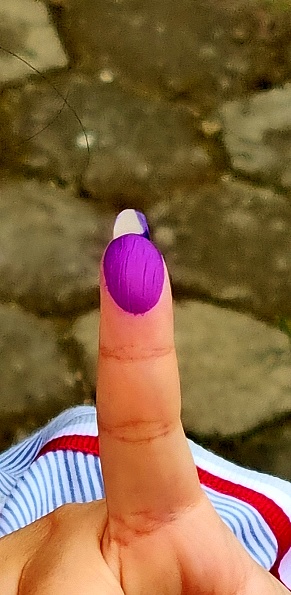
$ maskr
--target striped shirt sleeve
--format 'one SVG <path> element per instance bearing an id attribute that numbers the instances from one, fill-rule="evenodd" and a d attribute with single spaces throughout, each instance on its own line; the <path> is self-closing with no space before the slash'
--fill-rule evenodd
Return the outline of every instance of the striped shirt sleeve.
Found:
<path id="1" fill-rule="evenodd" d="M 95 407 L 80 406 L 65 411 L 36 433 L 21 443 L 14 446 L 0 456 L 0 538 L 46 515 L 65 503 L 78 502 L 90 502 L 104 497 L 104 488 L 99 455 L 98 434 Z M 190 450 L 196 463 L 201 484 L 207 496 L 222 519 L 243 545 L 253 559 L 279 579 L 291 591 L 291 483 L 267 475 L 244 469 L 219 457 L 188 440 Z"/>

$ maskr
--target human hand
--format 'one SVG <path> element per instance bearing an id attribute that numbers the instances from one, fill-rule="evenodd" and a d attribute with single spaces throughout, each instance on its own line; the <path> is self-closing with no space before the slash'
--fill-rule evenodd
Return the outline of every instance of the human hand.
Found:
<path id="1" fill-rule="evenodd" d="M 147 238 L 147 231 L 144 223 L 144 235 L 130 234 L 115 239 L 106 250 L 101 269 L 101 313 L 97 400 L 100 452 L 107 500 L 85 504 L 71 504 L 62 507 L 25 528 L 0 539 L 0 584 L 3 595 L 133 595 L 271 595 L 289 593 L 287 589 L 252 560 L 239 542 L 217 514 L 200 486 L 195 466 L 180 422 L 180 399 L 179 378 L 174 344 L 171 293 L 167 272 L 162 258 Z M 116 229 L 126 220 L 124 214 L 117 222 Z"/>

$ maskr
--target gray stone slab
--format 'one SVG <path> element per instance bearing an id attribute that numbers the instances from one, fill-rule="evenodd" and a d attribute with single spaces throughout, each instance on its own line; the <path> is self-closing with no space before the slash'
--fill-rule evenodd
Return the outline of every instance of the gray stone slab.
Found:
<path id="1" fill-rule="evenodd" d="M 17 415 L 21 413 L 28 415 L 46 417 L 77 402 L 79 395 L 76 378 L 70 368 L 67 360 L 59 345 L 58 337 L 52 323 L 38 318 L 32 314 L 23 311 L 15 305 L 6 305 L 0 304 L 0 412 L 2 417 L 11 414 Z"/>
<path id="2" fill-rule="evenodd" d="M 96 388 L 96 368 L 99 340 L 99 330 L 100 314 L 99 310 L 94 310 L 89 313 L 82 316 L 79 316 L 72 326 L 71 333 L 74 338 L 82 348 L 83 361 L 86 369 L 87 378 L 91 384 L 92 388 Z"/>
<path id="3" fill-rule="evenodd" d="M 67 0 L 63 4 L 63 31 L 69 47 L 74 47 L 76 57 L 81 67 L 100 76 L 120 80 L 124 86 L 152 95 L 158 95 L 193 106 L 203 114 L 226 98 L 233 97 L 250 90 L 267 88 L 290 77 L 290 54 L 289 49 L 291 26 L 291 12 L 285 2 L 285 10 L 280 10 L 280 3 L 243 0 L 245 1 L 190 0 L 157 0 L 137 1 Z"/>
<path id="4" fill-rule="evenodd" d="M 291 376 L 290 372 L 291 358 L 290 344 L 286 335 L 279 331 L 242 314 L 233 312 L 210 305 L 189 302 L 175 308 L 176 324 L 176 342 L 181 378 L 183 400 L 182 405 L 182 419 L 186 429 L 205 434 L 219 433 L 227 435 L 248 430 L 273 418 L 277 415 L 291 410 Z"/>
<path id="5" fill-rule="evenodd" d="M 232 461 L 244 467 L 279 477 L 291 482 L 291 460 L 290 456 L 291 442 L 291 428 L 290 415 L 279 416 L 279 417 L 272 421 L 256 428 L 246 433 L 223 437 L 219 435 L 203 436 L 190 432 L 187 433 L 190 438 L 199 443 L 207 449 L 230 461 Z"/>
<path id="6" fill-rule="evenodd" d="M 291 208 L 289 199 L 266 188 L 259 188 L 250 184 L 229 179 L 225 179 L 217 184 L 204 186 L 188 192 L 174 192 L 170 200 L 161 200 L 146 213 L 152 227 L 154 238 L 161 248 L 167 260 L 175 288 L 181 293 L 205 297 L 229 303 L 239 308 L 250 310 L 260 317 L 273 320 L 277 315 L 290 316 L 291 312 Z"/>
<path id="7" fill-rule="evenodd" d="M 225 143 L 234 169 L 267 182 L 289 188 L 291 187 L 291 84 L 287 84 L 283 87 L 264 92 L 258 93 L 250 97 L 226 103 L 222 107 L 220 111 L 224 132 Z"/>
<path id="8" fill-rule="evenodd" d="M 182 394 L 182 417 L 185 429 L 202 434 L 212 434 L 216 432 L 227 435 L 248 430 L 271 419 L 275 416 L 291 410 L 291 377 L 290 373 L 291 357 L 290 347 L 286 335 L 275 329 L 244 315 L 210 305 L 190 301 L 180 305 L 176 304 L 174 308 L 175 320 L 175 338 L 181 378 Z M 98 336 L 99 312 L 95 311 L 78 319 L 72 329 L 73 336 L 83 348 L 88 374 L 94 387 L 96 375 L 96 363 L 98 352 Z"/>
<path id="9" fill-rule="evenodd" d="M 68 60 L 57 34 L 51 22 L 46 8 L 43 2 L 31 0 L 1 0 L 0 7 L 0 37 L 1 41 L 0 56 L 0 84 L 11 82 L 15 81 L 33 73 L 33 71 L 26 62 L 30 63 L 34 68 L 41 72 L 56 68 L 67 66 Z M 5 49 L 20 56 L 25 62 L 4 51 Z"/>
<path id="10" fill-rule="evenodd" d="M 212 162 L 206 146 L 200 138 L 196 121 L 189 111 L 174 108 L 169 104 L 144 99 L 122 90 L 117 84 L 98 80 L 79 74 L 68 74 L 54 77 L 52 81 L 73 107 L 74 114 L 46 81 L 38 81 L 37 85 L 28 85 L 23 88 L 9 91 L 3 97 L 2 127 L 3 145 L 6 149 L 2 157 L 9 167 L 15 165 L 23 170 L 66 182 L 74 182 L 82 177 L 82 184 L 86 192 L 108 204 L 129 201 L 136 206 L 138 201 L 149 202 L 161 192 L 169 190 L 176 185 L 191 185 L 213 178 Z M 81 124 L 86 130 L 90 153 L 89 162 L 86 139 Z"/>
<path id="11" fill-rule="evenodd" d="M 60 189 L 51 184 L 42 183 L 32 180 L 23 181 L 7 180 L 0 183 L 0 299 L 19 302 L 27 308 L 42 313 L 64 314 L 77 312 L 97 303 L 97 294 L 100 257 L 112 232 L 113 215 L 99 214 L 93 205 L 74 197 L 70 191 Z"/>
<path id="12" fill-rule="evenodd" d="M 291 449 L 291 426 L 290 421 L 283 421 L 274 427 L 267 427 L 254 435 L 240 442 L 234 450 L 234 454 L 237 461 L 241 465 L 256 469 L 261 472 L 268 473 L 272 475 L 280 477 L 290 482 L 291 480 L 291 459 L 290 455 Z"/>

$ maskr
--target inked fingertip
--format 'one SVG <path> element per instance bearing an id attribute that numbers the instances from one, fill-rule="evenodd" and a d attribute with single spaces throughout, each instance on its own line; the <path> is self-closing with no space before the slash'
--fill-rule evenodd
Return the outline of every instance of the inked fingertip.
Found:
<path id="1" fill-rule="evenodd" d="M 164 281 L 164 264 L 162 256 L 155 246 L 144 236 L 133 233 L 129 233 L 115 238 L 108 246 L 104 255 L 103 264 L 104 276 L 107 288 L 115 303 L 126 312 L 136 315 L 139 314 L 144 314 L 149 311 L 157 304 L 162 292 Z"/>

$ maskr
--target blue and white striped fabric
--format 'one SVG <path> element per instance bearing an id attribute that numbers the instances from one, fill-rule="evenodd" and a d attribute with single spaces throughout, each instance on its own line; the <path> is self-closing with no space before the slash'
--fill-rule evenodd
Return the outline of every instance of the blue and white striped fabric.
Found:
<path id="1" fill-rule="evenodd" d="M 244 544 L 249 553 L 260 565 L 269 570 L 273 565 L 276 559 L 278 549 L 276 541 L 273 534 L 264 520 L 259 513 L 254 511 L 253 507 L 240 501 L 233 497 L 220 494 L 209 488 L 204 488 L 213 505 L 218 513 L 231 530 L 236 536 L 240 542 Z"/>
<path id="2" fill-rule="evenodd" d="M 63 450 L 48 452 L 37 458 L 38 454 L 51 440 L 65 436 L 97 436 L 97 426 L 95 408 L 88 406 L 80 406 L 64 412 L 32 436 L 21 443 L 14 446 L 0 456 L 0 538 L 31 523 L 66 503 L 79 502 L 90 502 L 104 497 L 104 488 L 99 457 L 93 454 Z M 263 567 L 270 571 L 277 561 L 280 553 L 279 578 L 291 589 L 291 485 L 279 479 L 243 469 L 220 458 L 188 440 L 190 449 L 201 474 L 200 481 L 205 492 L 220 516 L 253 558 Z M 284 537 L 276 530 L 276 523 L 270 523 L 273 508 L 275 517 L 284 521 Z M 286 533 L 289 529 L 290 543 L 286 545 Z M 218 487 L 214 486 L 217 479 Z"/>

